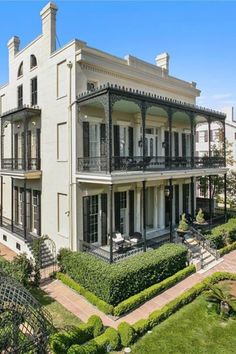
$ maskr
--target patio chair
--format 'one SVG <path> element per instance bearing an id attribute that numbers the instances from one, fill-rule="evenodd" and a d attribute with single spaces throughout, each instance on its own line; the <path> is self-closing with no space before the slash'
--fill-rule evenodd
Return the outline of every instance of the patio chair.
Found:
<path id="1" fill-rule="evenodd" d="M 135 233 L 131 236 L 130 237 L 129 242 L 130 240 L 131 245 L 136 245 L 142 241 L 142 234 L 139 232 L 133 232 Z"/>
<path id="2" fill-rule="evenodd" d="M 112 234 L 112 241 L 114 245 L 116 250 L 121 250 L 119 249 L 123 248 L 123 245 L 125 241 L 124 237 L 123 237 L 119 231 L 117 231 Z"/>

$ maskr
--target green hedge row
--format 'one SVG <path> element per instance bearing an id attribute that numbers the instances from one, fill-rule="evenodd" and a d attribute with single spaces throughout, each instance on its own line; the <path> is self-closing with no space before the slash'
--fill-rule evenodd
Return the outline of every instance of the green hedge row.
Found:
<path id="1" fill-rule="evenodd" d="M 87 324 L 82 324 L 72 329 L 60 331 L 52 335 L 50 339 L 50 348 L 52 353 L 59 354 L 66 354 L 70 347 L 76 344 L 83 344 L 88 341 L 100 335 L 104 330 L 102 321 L 99 316 L 93 315 L 88 320 Z"/>
<path id="2" fill-rule="evenodd" d="M 219 250 L 220 256 L 222 256 L 234 250 L 236 250 L 236 242 L 233 242 L 233 243 L 224 247 Z"/>
<path id="3" fill-rule="evenodd" d="M 236 241 L 236 218 L 232 218 L 228 220 L 228 222 L 223 224 L 216 227 L 211 230 L 211 234 L 207 235 L 207 237 L 211 242 L 212 246 L 213 246 L 218 249 L 220 249 L 224 247 L 228 244 L 232 243 Z"/>
<path id="4" fill-rule="evenodd" d="M 151 250 L 126 259 L 116 264 L 111 265 L 85 252 L 74 252 L 64 249 L 60 251 L 58 259 L 61 270 L 70 276 L 74 280 L 93 293 L 99 298 L 112 305 L 115 306 L 122 301 L 154 284 L 159 282 L 171 276 L 178 271 L 186 267 L 187 259 L 187 249 L 185 246 L 173 244 L 166 244 L 155 250 Z"/>
<path id="5" fill-rule="evenodd" d="M 152 298 L 162 292 L 168 289 L 177 283 L 196 271 L 195 265 L 191 265 L 181 270 L 175 274 L 159 283 L 155 284 L 148 288 L 142 291 L 138 294 L 134 295 L 120 303 L 114 308 L 114 312 L 113 312 L 115 316 L 119 316 L 124 314 L 132 310 L 148 300 Z"/>
<path id="6" fill-rule="evenodd" d="M 25 253 L 16 256 L 12 261 L 8 261 L 4 259 L 4 258 L 0 256 L 0 271 L 1 271 L 17 280 L 22 284 L 27 287 L 30 285 L 32 279 L 33 271 L 33 265 Z"/>
<path id="7" fill-rule="evenodd" d="M 94 294 L 87 290 L 68 276 L 68 275 L 61 273 L 57 273 L 56 275 L 57 279 L 58 279 L 71 288 L 87 299 L 90 303 L 94 305 L 100 310 L 106 314 L 112 314 L 113 312 L 113 306 L 108 304 L 104 301 L 100 299 Z"/>

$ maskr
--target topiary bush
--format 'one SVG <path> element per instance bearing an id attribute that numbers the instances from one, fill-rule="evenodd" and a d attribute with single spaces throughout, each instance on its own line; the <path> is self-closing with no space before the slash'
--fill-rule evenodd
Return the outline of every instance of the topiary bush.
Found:
<path id="1" fill-rule="evenodd" d="M 97 297 L 114 306 L 131 296 L 138 293 L 146 288 L 167 278 L 185 267 L 187 262 L 187 249 L 185 246 L 173 244 L 166 244 L 155 250 L 151 250 L 126 259 L 116 264 L 111 265 L 87 253 L 83 252 L 61 251 L 59 255 L 61 269 L 69 275 L 72 279 L 76 281 L 85 288 L 94 293 Z"/>
<path id="2" fill-rule="evenodd" d="M 82 346 L 78 345 L 75 345 L 71 346 L 67 352 L 67 354 L 98 354 L 99 352 L 99 348 L 95 341 L 93 340 L 89 342 Z"/>
<path id="3" fill-rule="evenodd" d="M 202 224 L 206 223 L 205 222 L 204 214 L 201 208 L 200 208 L 197 215 L 196 214 L 196 219 L 197 223 Z"/>
<path id="4" fill-rule="evenodd" d="M 106 351 L 107 347 L 109 346 L 110 350 L 119 350 L 121 345 L 120 337 L 118 331 L 113 328 L 109 327 L 101 336 L 95 338 L 94 340 L 100 349 L 100 350 L 102 354 L 102 350 L 104 350 L 106 354 Z"/>
<path id="5" fill-rule="evenodd" d="M 123 322 L 118 325 L 118 332 L 120 336 L 121 340 L 121 342 L 122 346 L 127 347 L 133 343 L 135 339 L 135 331 L 133 327 L 129 324 L 125 322 Z"/>
<path id="6" fill-rule="evenodd" d="M 182 231 L 184 232 L 188 230 L 189 227 L 187 221 L 185 214 L 184 212 L 181 217 L 181 219 L 179 223 L 178 228 L 177 230 Z"/>

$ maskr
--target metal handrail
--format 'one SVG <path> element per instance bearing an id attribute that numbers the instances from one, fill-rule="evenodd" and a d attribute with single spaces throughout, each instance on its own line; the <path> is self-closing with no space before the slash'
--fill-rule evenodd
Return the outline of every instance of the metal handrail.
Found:
<path id="1" fill-rule="evenodd" d="M 204 248 L 217 260 L 220 258 L 220 255 L 217 249 L 213 247 L 212 246 L 209 240 L 198 230 L 192 226 L 190 226 L 190 229 L 193 233 L 197 240 L 198 242 L 199 240 L 200 245 Z"/>

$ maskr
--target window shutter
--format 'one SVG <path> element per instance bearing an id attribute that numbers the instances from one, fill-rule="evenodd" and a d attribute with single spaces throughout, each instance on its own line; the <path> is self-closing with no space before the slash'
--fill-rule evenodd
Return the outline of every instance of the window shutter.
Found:
<path id="1" fill-rule="evenodd" d="M 133 157 L 134 153 L 133 148 L 134 144 L 133 133 L 133 127 L 128 127 L 129 143 L 129 157 Z"/>
<path id="2" fill-rule="evenodd" d="M 114 125 L 113 129 L 114 135 L 114 155 L 115 157 L 119 157 L 120 155 L 120 134 L 119 127 L 118 125 Z"/>
<path id="3" fill-rule="evenodd" d="M 19 204 L 18 199 L 18 187 L 15 186 L 14 188 L 14 192 L 15 206 L 15 223 L 18 224 L 19 222 L 19 217 L 18 217 L 19 215 L 18 202 Z"/>
<path id="4" fill-rule="evenodd" d="M 89 157 L 89 122 L 83 122 L 83 157 Z"/>
<path id="5" fill-rule="evenodd" d="M 175 157 L 178 157 L 179 155 L 179 136 L 178 132 L 174 132 L 174 141 L 175 153 Z"/>
<path id="6" fill-rule="evenodd" d="M 88 243 L 90 242 L 89 227 L 90 222 L 89 218 L 90 202 L 90 197 L 83 197 L 83 241 L 87 242 Z"/>
<path id="7" fill-rule="evenodd" d="M 130 191 L 129 192 L 129 234 L 131 237 L 134 233 L 134 191 L 132 190 Z"/>
<path id="8" fill-rule="evenodd" d="M 197 131 L 196 134 L 196 141 L 198 144 L 199 140 L 199 131 Z"/>
<path id="9" fill-rule="evenodd" d="M 40 143 L 41 137 L 41 131 L 42 130 L 38 129 L 36 131 L 36 150 L 37 166 L 38 171 L 40 168 L 40 163 L 41 147 L 41 141 Z"/>
<path id="10" fill-rule="evenodd" d="M 185 157 L 186 157 L 186 134 L 184 133 L 182 133 L 182 156 Z"/>
<path id="11" fill-rule="evenodd" d="M 107 243 L 107 194 L 101 194 L 101 230 L 102 246 L 106 245 Z"/>
<path id="12" fill-rule="evenodd" d="M 28 165 L 28 169 L 31 169 L 31 132 L 29 129 L 27 132 L 27 157 Z"/>
<path id="13" fill-rule="evenodd" d="M 167 131 L 165 131 L 165 157 L 169 157 L 169 132 Z"/>
<path id="14" fill-rule="evenodd" d="M 120 231 L 120 194 L 119 192 L 115 192 L 114 194 L 115 208 L 115 231 Z"/>
<path id="15" fill-rule="evenodd" d="M 32 209 L 31 207 L 32 205 L 31 198 L 32 200 L 31 195 L 31 190 L 27 190 L 26 193 L 26 226 L 27 230 L 30 230 L 31 232 L 32 224 Z"/>
<path id="16" fill-rule="evenodd" d="M 102 157 L 106 157 L 106 126 L 105 124 L 101 124 L 100 127 L 100 156 Z"/>

